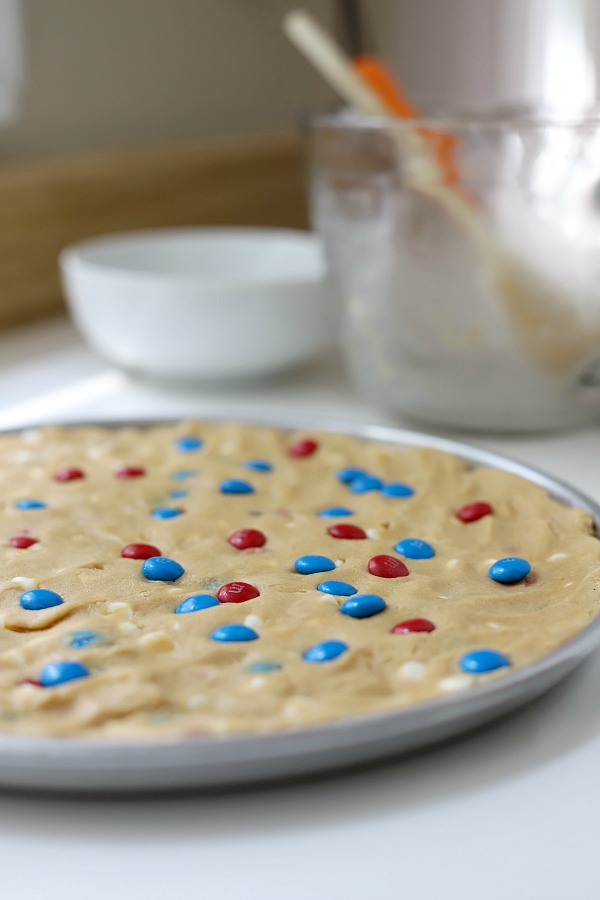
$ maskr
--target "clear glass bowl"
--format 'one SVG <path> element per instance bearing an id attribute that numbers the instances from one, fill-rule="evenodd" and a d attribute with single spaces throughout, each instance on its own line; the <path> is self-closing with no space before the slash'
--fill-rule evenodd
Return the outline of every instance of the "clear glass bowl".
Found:
<path id="1" fill-rule="evenodd" d="M 520 116 L 442 118 L 411 122 L 340 115 L 316 119 L 311 128 L 311 207 L 314 226 L 324 239 L 333 286 L 339 298 L 343 350 L 353 379 L 375 404 L 420 421 L 446 427 L 488 431 L 528 431 L 565 428 L 592 420 L 600 409 L 600 118 L 568 121 L 538 120 Z M 434 154 L 441 135 L 449 148 L 456 178 L 449 184 L 450 170 Z"/>

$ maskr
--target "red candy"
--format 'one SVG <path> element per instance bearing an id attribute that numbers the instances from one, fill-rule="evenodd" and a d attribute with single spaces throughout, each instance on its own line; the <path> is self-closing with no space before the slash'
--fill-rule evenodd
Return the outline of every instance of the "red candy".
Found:
<path id="1" fill-rule="evenodd" d="M 145 468 L 138 466 L 123 466 L 115 472 L 115 476 L 119 478 L 131 478 L 144 476 L 146 472 Z"/>
<path id="2" fill-rule="evenodd" d="M 318 448 L 318 443 L 313 439 L 307 438 L 296 441 L 288 447 L 288 453 L 291 457 L 300 458 L 309 456 L 315 453 Z"/>
<path id="3" fill-rule="evenodd" d="M 391 629 L 391 633 L 396 634 L 404 634 L 424 632 L 432 632 L 436 626 L 429 620 L 422 618 L 414 618 L 399 623 Z"/>
<path id="4" fill-rule="evenodd" d="M 124 546 L 121 552 L 121 556 L 125 558 L 136 559 L 147 559 L 153 557 L 162 555 L 160 550 L 156 547 L 152 545 L 141 543 L 135 543 Z"/>
<path id="5" fill-rule="evenodd" d="M 345 539 L 366 539 L 367 535 L 363 529 L 355 525 L 351 524 L 340 523 L 332 526 L 328 529 L 328 534 L 334 538 Z"/>
<path id="6" fill-rule="evenodd" d="M 38 539 L 28 537 L 24 535 L 19 535 L 21 536 L 16 536 L 10 539 L 10 545 L 15 548 L 22 549 L 26 549 L 33 545 L 33 544 L 38 543 Z"/>
<path id="7" fill-rule="evenodd" d="M 409 575 L 409 571 L 402 561 L 388 555 L 383 554 L 372 557 L 369 561 L 368 566 L 368 571 L 373 575 L 385 578 L 392 578 L 401 577 Z"/>
<path id="8" fill-rule="evenodd" d="M 456 517 L 461 521 L 468 523 L 476 521 L 485 516 L 493 513 L 493 509 L 491 505 L 486 502 L 476 501 L 467 504 L 456 512 Z"/>
<path id="9" fill-rule="evenodd" d="M 245 602 L 259 596 L 260 592 L 252 585 L 244 582 L 233 582 L 223 585 L 217 592 L 217 599 L 222 603 L 238 603 Z"/>
<path id="10" fill-rule="evenodd" d="M 230 535 L 227 539 L 231 545 L 240 550 L 262 547 L 266 541 L 266 536 L 260 531 L 256 529 L 239 529 Z"/>
<path id="11" fill-rule="evenodd" d="M 66 468 L 56 472 L 53 477 L 56 482 L 66 482 L 81 479 L 85 477 L 85 473 L 79 468 Z"/>
<path id="12" fill-rule="evenodd" d="M 40 681 L 33 679 L 29 678 L 25 678 L 18 682 L 19 685 L 24 685 L 26 684 L 34 686 L 41 687 L 42 686 Z"/>

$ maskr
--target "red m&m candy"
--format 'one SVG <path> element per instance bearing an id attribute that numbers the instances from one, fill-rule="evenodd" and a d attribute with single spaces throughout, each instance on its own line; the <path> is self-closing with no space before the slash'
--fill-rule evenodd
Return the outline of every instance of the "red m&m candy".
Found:
<path id="1" fill-rule="evenodd" d="M 368 567 L 368 571 L 373 575 L 385 578 L 392 578 L 401 577 L 409 575 L 409 571 L 402 561 L 389 555 L 382 554 L 373 557 L 369 560 Z"/>
<path id="2" fill-rule="evenodd" d="M 38 539 L 37 539 L 23 535 L 19 535 L 14 537 L 10 539 L 10 544 L 13 548 L 22 549 L 26 549 L 34 544 L 38 543 Z"/>
<path id="3" fill-rule="evenodd" d="M 436 626 L 429 620 L 422 618 L 413 618 L 399 623 L 392 628 L 390 633 L 397 634 L 404 634 L 426 632 L 432 632 Z"/>
<path id="4" fill-rule="evenodd" d="M 136 559 L 148 559 L 152 557 L 162 556 L 161 551 L 155 546 L 143 543 L 133 543 L 125 546 L 121 552 L 121 556 L 125 558 Z"/>
<path id="5" fill-rule="evenodd" d="M 259 596 L 260 592 L 253 585 L 243 582 L 233 582 L 223 585 L 217 592 L 217 599 L 222 603 L 238 603 L 245 602 Z"/>
<path id="6" fill-rule="evenodd" d="M 66 468 L 56 472 L 53 477 L 56 482 L 67 482 L 84 478 L 85 474 L 80 468 Z"/>
<path id="7" fill-rule="evenodd" d="M 227 539 L 231 545 L 240 550 L 251 548 L 262 547 L 266 541 L 266 536 L 260 531 L 256 529 L 239 529 L 231 534 Z"/>
<path id="8" fill-rule="evenodd" d="M 300 458 L 309 456 L 315 453 L 318 448 L 318 443 L 314 439 L 306 438 L 292 443 L 288 448 L 288 453 L 291 457 Z"/>
<path id="9" fill-rule="evenodd" d="M 461 521 L 468 523 L 476 521 L 483 517 L 493 513 L 493 508 L 489 503 L 481 501 L 475 501 L 465 505 L 456 512 L 456 517 Z"/>
<path id="10" fill-rule="evenodd" d="M 145 468 L 138 466 L 132 466 L 128 465 L 120 468 L 115 472 L 115 476 L 119 478 L 132 478 L 144 476 L 146 472 Z"/>
<path id="11" fill-rule="evenodd" d="M 367 535 L 363 529 L 353 524 L 340 523 L 330 527 L 328 530 L 328 534 L 334 538 L 345 539 L 366 539 Z"/>

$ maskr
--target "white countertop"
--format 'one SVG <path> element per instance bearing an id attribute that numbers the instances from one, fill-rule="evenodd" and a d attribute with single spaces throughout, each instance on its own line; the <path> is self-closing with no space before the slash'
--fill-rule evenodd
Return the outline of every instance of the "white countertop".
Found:
<path id="1" fill-rule="evenodd" d="M 474 734 L 410 758 L 311 781 L 233 793 L 137 800 L 61 799 L 19 794 L 0 794 L 0 897 L 16 900 L 292 900 L 599 900 L 600 888 L 598 845 L 600 810 L 600 653 L 594 656 L 558 687 L 526 708 Z M 87 351 L 67 322 L 57 321 L 0 338 L 0 428 L 52 420 L 202 415 L 217 411 L 316 414 L 362 422 L 405 425 L 373 410 L 353 393 L 333 356 L 297 372 L 242 389 L 178 391 L 130 382 Z M 597 426 L 574 433 L 526 438 L 475 438 L 475 443 L 518 458 L 574 485 L 600 502 L 600 430 Z"/>

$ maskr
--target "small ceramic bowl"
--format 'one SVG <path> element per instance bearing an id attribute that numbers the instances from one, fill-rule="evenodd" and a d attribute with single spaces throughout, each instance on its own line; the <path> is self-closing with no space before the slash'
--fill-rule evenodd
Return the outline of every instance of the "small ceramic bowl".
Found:
<path id="1" fill-rule="evenodd" d="M 143 231 L 109 235 L 77 243 L 63 250 L 59 262 L 67 304 L 75 324 L 92 347 L 109 361 L 131 373 L 181 380 L 230 379 L 268 374 L 301 363 L 328 346 L 334 334 L 334 316 L 326 281 L 326 267 L 320 241 L 309 232 L 264 228 L 188 228 Z"/>

